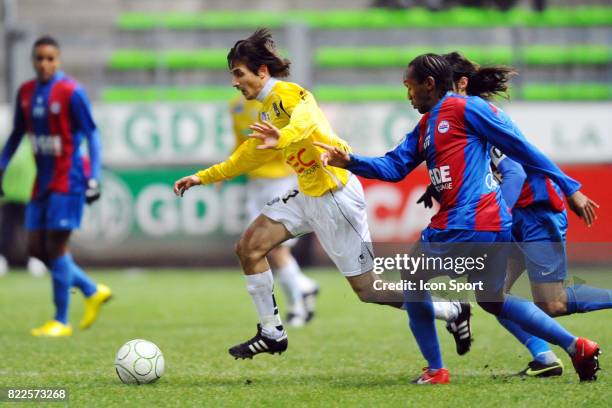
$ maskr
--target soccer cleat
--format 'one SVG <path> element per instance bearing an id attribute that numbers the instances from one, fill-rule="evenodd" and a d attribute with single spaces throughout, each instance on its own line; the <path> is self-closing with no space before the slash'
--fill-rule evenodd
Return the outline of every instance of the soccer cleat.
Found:
<path id="1" fill-rule="evenodd" d="M 534 360 L 528 363 L 528 367 L 521 371 L 516 375 L 523 377 L 537 377 L 542 378 L 546 377 L 561 376 L 563 373 L 564 367 L 562 361 L 558 358 L 554 363 L 548 364 L 544 364 Z"/>
<path id="2" fill-rule="evenodd" d="M 283 335 L 278 339 L 271 339 L 262 335 L 261 325 L 257 324 L 257 334 L 251 339 L 244 343 L 239 344 L 230 348 L 228 351 L 235 359 L 245 359 L 247 358 L 251 359 L 256 355 L 261 353 L 280 354 L 287 350 L 288 342 L 286 332 L 283 331 Z"/>
<path id="3" fill-rule="evenodd" d="M 316 299 L 319 294 L 319 288 L 317 285 L 312 291 L 304 293 L 303 294 L 304 305 L 306 310 L 307 315 L 306 316 L 305 323 L 310 322 L 313 318 L 315 314 L 316 303 Z"/>
<path id="4" fill-rule="evenodd" d="M 461 301 L 459 302 L 454 302 L 460 307 L 460 311 L 456 319 L 451 322 L 448 322 L 446 326 L 447 330 L 453 335 L 456 345 L 456 350 L 459 355 L 463 355 L 469 352 L 472 342 L 472 336 L 470 324 L 471 312 L 471 304 L 467 301 Z"/>
<path id="5" fill-rule="evenodd" d="M 575 346 L 575 353 L 572 357 L 572 363 L 581 381 L 595 381 L 597 378 L 596 373 L 600 368 L 598 358 L 601 353 L 599 345 L 595 342 L 585 338 L 577 338 Z"/>
<path id="6" fill-rule="evenodd" d="M 72 328 L 69 324 L 64 324 L 56 320 L 52 320 L 47 322 L 42 326 L 31 330 L 31 335 L 38 337 L 66 337 L 72 335 Z"/>
<path id="7" fill-rule="evenodd" d="M 449 372 L 446 368 L 442 368 L 438 369 L 435 373 L 431 374 L 428 367 L 424 367 L 423 372 L 420 376 L 411 381 L 412 384 L 423 385 L 448 384 L 450 383 L 450 377 Z"/>
<path id="8" fill-rule="evenodd" d="M 107 302 L 112 298 L 112 292 L 108 286 L 101 284 L 97 284 L 97 290 L 94 294 L 89 297 L 85 299 L 85 308 L 84 315 L 80 323 L 80 328 L 85 329 L 89 328 L 97 319 L 102 305 Z"/>

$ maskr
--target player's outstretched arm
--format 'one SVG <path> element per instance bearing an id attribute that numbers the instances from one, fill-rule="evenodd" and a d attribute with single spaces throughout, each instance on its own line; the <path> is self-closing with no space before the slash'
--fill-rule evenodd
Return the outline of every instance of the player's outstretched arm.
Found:
<path id="1" fill-rule="evenodd" d="M 190 175 L 182 178 L 178 180 L 174 183 L 174 192 L 177 196 L 182 197 L 185 191 L 189 189 L 194 186 L 202 184 L 200 178 L 196 175 Z"/>
<path id="2" fill-rule="evenodd" d="M 423 157 L 420 156 L 417 145 L 419 132 L 419 124 L 411 133 L 407 134 L 404 140 L 394 149 L 388 152 L 383 157 L 369 157 L 346 153 L 341 149 L 337 150 L 329 145 L 329 149 L 322 144 L 316 145 L 326 150 L 327 155 L 320 159 L 326 160 L 329 165 L 346 168 L 353 174 L 367 178 L 396 182 L 401 180 L 419 164 L 423 161 Z"/>
<path id="3" fill-rule="evenodd" d="M 349 153 L 342 149 L 336 146 L 332 146 L 324 143 L 318 142 L 313 142 L 314 145 L 319 147 L 325 149 L 320 158 L 323 166 L 326 167 L 329 165 L 336 167 L 345 168 L 349 163 L 351 159 Z"/>
<path id="4" fill-rule="evenodd" d="M 576 191 L 576 192 L 569 196 L 567 198 L 570 209 L 574 212 L 585 221 L 586 225 L 590 227 L 597 218 L 596 209 L 600 207 L 598 204 L 589 198 L 580 191 Z"/>

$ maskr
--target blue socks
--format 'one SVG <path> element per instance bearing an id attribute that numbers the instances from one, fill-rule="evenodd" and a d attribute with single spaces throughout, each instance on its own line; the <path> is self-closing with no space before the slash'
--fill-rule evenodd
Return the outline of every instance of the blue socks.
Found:
<path id="1" fill-rule="evenodd" d="M 612 291 L 604 289 L 596 288 L 581 284 L 568 287 L 565 289 L 567 297 L 567 310 L 568 314 L 581 313 L 603 309 L 607 309 L 612 308 Z"/>
<path id="2" fill-rule="evenodd" d="M 56 308 L 55 320 L 67 325 L 68 319 L 68 313 L 70 290 L 72 283 L 72 268 L 71 268 L 68 255 L 64 255 L 50 262 L 53 287 L 53 300 Z"/>
<path id="3" fill-rule="evenodd" d="M 97 291 L 97 286 L 85 273 L 82 269 L 78 267 L 69 253 L 67 253 L 50 262 L 51 271 L 53 286 L 53 298 L 56 309 L 55 320 L 62 322 L 63 324 L 67 324 L 68 320 L 68 314 L 70 290 L 72 286 L 79 288 L 86 298 L 92 295 Z"/>
<path id="4" fill-rule="evenodd" d="M 550 343 L 558 345 L 567 350 L 574 344 L 575 337 L 533 303 L 510 295 L 506 295 L 499 318 L 511 320 L 514 323 L 518 324 L 522 329 L 539 337 Z"/>
<path id="5" fill-rule="evenodd" d="M 549 356 L 554 356 L 548 344 L 543 340 L 525 331 L 517 324 L 507 319 L 498 318 L 498 321 L 528 349 L 534 360 L 544 364 L 550 364 L 551 362 Z M 556 355 L 553 361 L 556 360 Z"/>
<path id="6" fill-rule="evenodd" d="M 406 301 L 405 305 L 409 318 L 409 324 L 421 352 L 427 361 L 429 369 L 432 370 L 443 368 L 443 364 L 436 330 L 434 320 L 434 311 L 431 297 L 428 292 L 407 292 L 405 294 Z"/>
<path id="7" fill-rule="evenodd" d="M 72 286 L 78 287 L 85 297 L 89 297 L 94 294 L 97 290 L 97 286 L 75 262 L 71 255 L 68 253 L 63 256 L 68 257 L 68 261 L 72 272 Z"/>

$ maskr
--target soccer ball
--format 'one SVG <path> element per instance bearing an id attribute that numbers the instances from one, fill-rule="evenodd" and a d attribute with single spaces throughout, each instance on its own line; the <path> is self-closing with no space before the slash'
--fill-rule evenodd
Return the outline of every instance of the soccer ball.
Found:
<path id="1" fill-rule="evenodd" d="M 164 374 L 165 364 L 163 354 L 155 344 L 149 341 L 140 339 L 135 339 L 127 342 L 118 350 L 115 360 L 115 368 L 118 376 L 123 383 L 128 384 L 145 384 L 157 381 Z"/>

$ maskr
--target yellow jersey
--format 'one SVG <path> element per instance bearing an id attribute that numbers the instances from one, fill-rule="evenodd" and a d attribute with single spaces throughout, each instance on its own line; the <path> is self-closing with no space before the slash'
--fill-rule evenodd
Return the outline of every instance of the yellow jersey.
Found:
<path id="1" fill-rule="evenodd" d="M 331 190 L 335 190 L 346 184 L 350 176 L 348 170 L 330 166 L 325 168 L 321 164 L 320 156 L 323 150 L 312 144 L 316 141 L 339 147 L 350 153 L 350 145 L 336 135 L 311 93 L 296 84 L 270 78 L 257 98 L 262 104 L 259 117 L 260 121 L 269 121 L 280 130 L 280 137 L 275 149 L 260 150 L 256 148 L 261 142 L 258 138 L 250 138 L 240 145 L 228 159 L 209 168 L 195 173 L 204 185 L 228 179 L 251 171 L 275 159 L 280 151 L 285 162 L 296 172 L 300 191 L 309 196 L 321 196 Z"/>
<path id="2" fill-rule="evenodd" d="M 246 100 L 243 96 L 239 96 L 230 102 L 230 112 L 235 140 L 235 150 L 248 139 L 248 135 L 252 132 L 249 126 L 258 121 L 261 104 L 258 100 Z M 279 151 L 276 158 L 247 173 L 248 178 L 282 178 L 290 176 L 292 172 L 283 159 L 282 152 Z"/>

